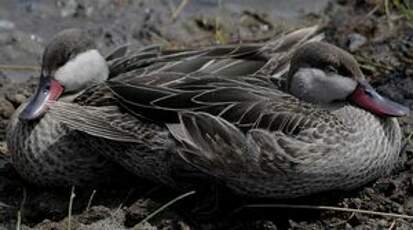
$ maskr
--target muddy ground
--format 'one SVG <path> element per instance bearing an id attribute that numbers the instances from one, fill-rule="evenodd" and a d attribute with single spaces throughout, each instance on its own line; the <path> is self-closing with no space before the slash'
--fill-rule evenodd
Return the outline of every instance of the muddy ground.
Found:
<path id="1" fill-rule="evenodd" d="M 18 105 L 28 98 L 36 85 L 41 54 L 45 44 L 54 33 L 69 27 L 86 27 L 96 39 L 102 52 L 107 52 L 120 44 L 128 42 L 137 42 L 143 45 L 156 43 L 169 47 L 181 47 L 263 40 L 270 38 L 282 30 L 322 23 L 327 40 L 352 52 L 360 62 L 365 73 L 381 93 L 413 109 L 413 32 L 411 11 L 396 1 L 364 0 L 334 1 L 323 0 L 311 1 L 301 0 L 287 1 L 248 1 L 240 0 L 224 1 L 206 0 L 189 2 L 181 11 L 177 10 L 181 0 L 148 1 L 108 0 L 99 1 L 85 0 L 53 1 L 49 0 L 0 0 L 0 229 L 16 229 L 16 223 L 21 224 L 21 229 L 68 229 L 69 202 L 71 195 L 71 188 L 56 189 L 35 187 L 21 180 L 8 162 L 8 155 L 4 140 L 7 121 Z M 196 194 L 180 201 L 152 218 L 137 229 L 349 229 L 413 229 L 413 220 L 409 219 L 327 210 L 322 211 L 285 208 L 239 208 L 249 203 L 277 203 L 269 200 L 247 200 L 207 186 Z M 130 184 L 118 187 L 92 188 L 76 188 L 70 220 L 71 229 L 126 229 L 134 226 L 161 206 L 181 194 L 163 187 L 136 179 L 132 179 Z M 411 136 L 413 125 L 413 117 L 408 117 L 401 120 L 406 142 L 399 166 L 390 176 L 379 179 L 355 191 L 347 192 L 333 192 L 300 199 L 277 202 L 305 205 L 326 205 L 408 215 L 413 215 L 413 140 Z"/>

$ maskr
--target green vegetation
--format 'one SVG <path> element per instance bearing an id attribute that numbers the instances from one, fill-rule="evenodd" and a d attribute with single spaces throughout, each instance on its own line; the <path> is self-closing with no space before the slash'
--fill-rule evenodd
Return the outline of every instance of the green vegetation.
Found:
<path id="1" fill-rule="evenodd" d="M 413 23 L 413 2 L 410 0 L 392 0 L 391 2 L 400 13 L 407 18 L 410 23 Z"/>

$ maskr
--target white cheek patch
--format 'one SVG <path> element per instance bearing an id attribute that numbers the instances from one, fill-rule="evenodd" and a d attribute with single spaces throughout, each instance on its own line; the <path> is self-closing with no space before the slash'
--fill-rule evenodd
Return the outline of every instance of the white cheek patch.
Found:
<path id="1" fill-rule="evenodd" d="M 326 78 L 322 79 L 321 86 L 319 86 L 326 90 L 324 90 L 324 95 L 329 101 L 330 102 L 336 100 L 343 100 L 347 98 L 356 88 L 358 83 L 354 80 L 350 78 L 341 76 L 337 74 L 332 74 L 334 75 L 331 75 Z"/>
<path id="2" fill-rule="evenodd" d="M 336 100 L 345 100 L 355 89 L 358 83 L 352 79 L 335 74 L 328 75 L 321 70 L 312 68 L 302 68 L 293 76 L 290 88 L 290 92 L 297 97 L 303 100 L 314 103 L 321 104 L 328 104 Z"/>
<path id="3" fill-rule="evenodd" d="M 72 60 L 71 60 L 61 67 L 56 71 L 54 76 L 56 80 L 62 84 L 65 88 L 65 92 L 76 91 L 80 90 L 89 85 L 106 81 L 109 74 L 109 70 L 107 64 L 105 60 L 99 52 L 95 49 L 89 50 L 79 54 Z"/>

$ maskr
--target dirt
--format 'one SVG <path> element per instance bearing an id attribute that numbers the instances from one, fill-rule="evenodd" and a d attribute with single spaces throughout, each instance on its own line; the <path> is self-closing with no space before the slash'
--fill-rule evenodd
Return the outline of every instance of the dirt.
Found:
<path id="1" fill-rule="evenodd" d="M 368 0 L 307 1 L 303 0 L 285 1 L 220 1 L 206 0 L 189 2 L 181 12 L 174 12 L 181 1 L 176 0 L 152 1 L 105 0 L 101 1 L 75 0 L 64 1 L 10 0 L 0 0 L 0 214 L 0 229 L 16 229 L 16 223 L 21 223 L 21 229 L 68 229 L 69 222 L 72 229 L 127 229 L 133 227 L 170 200 L 182 194 L 164 187 L 136 179 L 132 184 L 115 187 L 93 188 L 75 188 L 71 218 L 68 209 L 72 188 L 38 188 L 20 179 L 10 164 L 5 142 L 5 129 L 8 120 L 16 108 L 31 95 L 36 85 L 41 54 L 45 44 L 53 34 L 67 27 L 82 27 L 87 29 L 96 40 L 101 51 L 107 52 L 120 44 L 133 41 L 143 45 L 156 43 L 169 47 L 183 47 L 265 40 L 286 29 L 323 23 L 326 40 L 352 52 L 361 64 L 364 72 L 382 94 L 413 109 L 413 24 L 400 9 L 392 4 L 386 9 L 382 1 Z M 333 206 L 407 215 L 413 215 L 413 117 L 401 118 L 405 142 L 399 167 L 391 174 L 352 192 L 329 192 L 299 199 L 283 201 L 263 200 L 252 200 L 235 196 L 212 183 L 200 188 L 197 193 L 178 202 L 141 225 L 137 229 L 344 229 L 413 229 L 413 219 L 408 219 L 338 211 L 288 208 L 241 208 L 245 205 L 253 203 L 265 204 L 274 203 Z"/>

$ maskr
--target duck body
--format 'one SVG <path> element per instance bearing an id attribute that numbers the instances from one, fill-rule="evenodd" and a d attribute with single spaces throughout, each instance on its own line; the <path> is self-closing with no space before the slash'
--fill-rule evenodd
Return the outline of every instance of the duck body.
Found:
<path id="1" fill-rule="evenodd" d="M 245 134 L 246 142 L 254 146 L 249 154 L 256 158 L 254 163 L 249 162 L 250 171 L 259 172 L 258 175 L 251 176 L 247 171 L 246 176 L 234 175 L 228 185 L 243 194 L 255 196 L 282 198 L 292 198 L 329 190 L 350 190 L 361 186 L 379 177 L 390 173 L 399 160 L 399 153 L 401 145 L 401 133 L 399 125 L 395 118 L 383 120 L 361 109 L 348 105 L 342 108 L 329 112 L 322 110 L 318 112 L 321 117 L 312 117 L 313 121 L 312 125 L 295 134 L 283 131 L 263 131 L 262 129 L 252 130 Z M 288 125 L 294 125 L 293 115 Z M 271 151 L 279 154 L 274 156 L 270 155 Z M 229 172 L 223 175 L 231 175 Z M 251 158 L 244 158 L 245 161 Z M 272 142 L 268 138 L 273 138 Z M 226 168 L 231 168 L 229 164 Z"/>
<path id="2" fill-rule="evenodd" d="M 97 138 L 89 137 L 83 133 L 71 129 L 56 120 L 52 114 L 46 114 L 41 120 L 30 122 L 19 122 L 18 116 L 25 105 L 23 104 L 16 112 L 11 119 L 7 132 L 7 143 L 13 165 L 22 177 L 28 181 L 35 184 L 45 186 L 62 186 L 81 185 L 85 186 L 91 183 L 96 185 L 112 183 L 116 180 L 113 177 L 118 174 L 126 175 L 121 167 L 115 163 L 108 160 L 103 156 L 97 153 Z"/>
<path id="3" fill-rule="evenodd" d="M 239 194 L 255 197 L 268 197 L 280 199 L 298 197 L 328 190 L 349 190 L 360 186 L 390 172 L 399 159 L 399 153 L 401 145 L 401 131 L 396 118 L 381 118 L 365 110 L 350 104 L 344 103 L 333 107 L 317 106 L 300 100 L 273 87 L 269 83 L 251 84 L 244 81 L 219 79 L 213 77 L 176 84 L 163 91 L 167 96 L 163 95 L 144 105 L 132 104 L 128 95 L 128 89 L 132 92 L 137 90 L 136 86 L 113 82 L 111 86 L 125 101 L 125 106 L 134 112 L 145 116 L 145 107 L 157 108 L 157 119 L 167 120 L 169 130 L 176 140 L 178 152 L 185 161 L 201 171 L 218 178 Z"/>
<path id="4" fill-rule="evenodd" d="M 106 57 L 107 68 L 85 70 L 85 66 L 103 67 L 102 59 L 95 50 L 91 40 L 83 41 L 85 34 L 79 30 L 68 30 L 57 35 L 46 48 L 43 59 L 42 74 L 38 90 L 29 103 L 22 105 L 13 117 L 8 128 L 7 142 L 12 156 L 12 163 L 22 177 L 35 184 L 52 186 L 91 185 L 114 180 L 124 175 L 119 165 L 136 175 L 143 178 L 169 185 L 176 184 L 171 177 L 173 168 L 177 165 L 184 165 L 180 156 L 176 154 L 174 149 L 175 143 L 168 130 L 163 124 L 147 120 L 129 113 L 122 107 L 120 102 L 101 79 L 109 79 L 123 82 L 127 79 L 146 85 L 159 86 L 185 78 L 186 74 L 212 70 L 225 75 L 233 75 L 257 72 L 270 63 L 271 53 L 279 54 L 278 59 L 285 62 L 274 62 L 281 71 L 288 69 L 287 57 L 298 45 L 311 39 L 316 32 L 316 28 L 310 28 L 281 37 L 268 46 L 261 44 L 234 45 L 204 48 L 200 50 L 162 51 L 156 46 L 133 49 L 127 46 L 119 48 Z M 50 90 L 54 95 L 51 102 L 45 102 L 40 92 L 49 91 L 43 85 L 42 81 L 51 85 Z M 70 94 L 60 101 L 58 89 L 53 89 L 53 85 L 62 85 L 63 90 L 70 89 Z M 84 79 L 88 75 L 97 75 L 91 79 Z M 39 105 L 46 108 L 39 110 Z M 78 43 L 84 47 L 77 47 Z"/>

